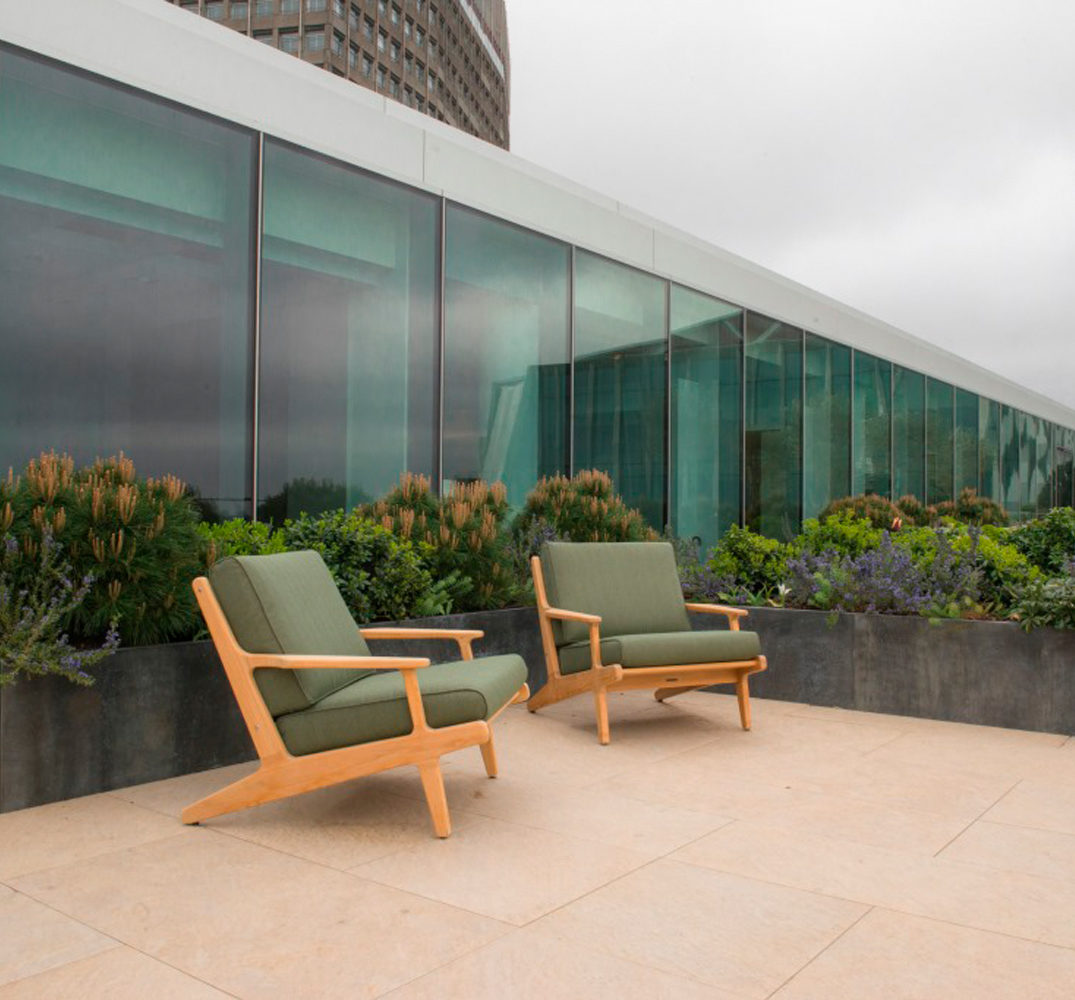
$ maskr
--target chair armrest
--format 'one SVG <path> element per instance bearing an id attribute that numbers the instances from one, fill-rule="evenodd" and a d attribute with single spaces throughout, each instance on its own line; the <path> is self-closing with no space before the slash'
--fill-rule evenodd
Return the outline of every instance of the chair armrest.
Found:
<path id="1" fill-rule="evenodd" d="M 348 656 L 276 654 L 247 654 L 246 661 L 251 668 L 306 669 L 338 668 L 345 669 L 387 669 L 410 670 L 431 666 L 429 658 L 407 657 Z"/>
<path id="2" fill-rule="evenodd" d="M 471 645 L 474 640 L 482 638 L 485 633 L 481 630 L 426 628 L 387 627 L 373 627 L 371 628 L 360 628 L 360 634 L 366 639 L 438 639 L 453 640 L 458 643 L 461 656 L 466 660 L 474 659 Z"/>
<path id="3" fill-rule="evenodd" d="M 552 607 L 548 607 L 542 610 L 548 617 L 565 620 L 570 620 L 590 624 L 599 624 L 602 620 L 601 616 L 585 613 L 571 611 Z"/>
<path id="4" fill-rule="evenodd" d="M 721 614 L 727 617 L 730 630 L 739 630 L 739 618 L 748 616 L 748 611 L 741 609 L 722 605 L 701 603 L 688 603 L 684 604 L 688 611 L 702 613 Z"/>

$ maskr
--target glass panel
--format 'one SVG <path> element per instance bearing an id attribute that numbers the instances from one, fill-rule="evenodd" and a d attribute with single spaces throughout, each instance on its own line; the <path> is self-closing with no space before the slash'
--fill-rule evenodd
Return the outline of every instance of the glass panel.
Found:
<path id="1" fill-rule="evenodd" d="M 984 398 L 979 398 L 979 470 L 978 491 L 981 496 L 1001 501 L 1000 444 L 1000 407 L 998 403 Z"/>
<path id="2" fill-rule="evenodd" d="M 979 433 L 978 423 L 979 415 L 978 395 L 957 387 L 955 394 L 955 496 L 965 487 L 977 488 L 979 461 L 978 455 Z"/>
<path id="3" fill-rule="evenodd" d="M 1070 506 L 1075 504 L 1075 431 L 1063 427 L 1060 431 L 1060 443 L 1058 447 L 1058 504 L 1062 506 Z"/>
<path id="4" fill-rule="evenodd" d="M 954 410 L 953 387 L 949 384 L 927 377 L 926 475 L 927 479 L 927 503 L 939 503 L 953 498 L 953 442 Z"/>
<path id="5" fill-rule="evenodd" d="M 740 500 L 740 461 L 742 310 L 717 299 L 673 285 L 670 302 L 671 352 L 672 529 L 678 536 L 698 539 L 703 551 L 712 546 L 729 525 L 738 523 Z"/>
<path id="6" fill-rule="evenodd" d="M 511 504 L 520 505 L 539 477 L 567 471 L 567 389 L 569 350 L 569 284 L 570 250 L 566 244 L 448 205 L 446 239 L 443 477 L 453 480 L 504 481 Z"/>
<path id="7" fill-rule="evenodd" d="M 1048 510 L 1051 506 L 1052 492 L 1052 484 L 1050 479 L 1051 459 L 1051 450 L 1048 422 L 1039 417 L 1027 416 L 1027 426 L 1029 453 L 1029 486 L 1026 499 L 1026 517 L 1033 517 Z"/>
<path id="8" fill-rule="evenodd" d="M 1001 408 L 1001 434 L 1000 441 L 1002 464 L 1001 501 L 1014 521 L 1021 516 L 1022 504 L 1022 482 L 1020 464 L 1020 429 L 1017 410 L 1004 404 Z"/>
<path id="9" fill-rule="evenodd" d="M 757 314 L 748 313 L 745 352 L 746 385 L 745 470 L 745 522 L 751 529 L 775 538 L 788 539 L 798 531 L 801 524 L 801 495 L 802 473 L 801 434 L 803 361 L 802 331 Z"/>
<path id="10" fill-rule="evenodd" d="M 250 397 L 255 139 L 249 132 L 0 48 L 0 414 L 0 466 L 18 468 L 42 449 L 67 449 L 80 463 L 124 449 L 144 476 L 175 473 L 198 492 L 208 517 L 250 513 Z"/>
<path id="11" fill-rule="evenodd" d="M 893 497 L 897 499 L 910 495 L 921 501 L 925 503 L 925 375 L 893 365 Z"/>
<path id="12" fill-rule="evenodd" d="M 433 475 L 436 391 L 438 199 L 379 180 L 354 169 L 267 140 L 265 144 L 259 491 L 261 515 L 272 520 L 365 502 L 387 491 L 403 470 Z"/>
<path id="13" fill-rule="evenodd" d="M 597 468 L 609 473 L 628 506 L 638 507 L 652 526 L 662 529 L 664 514 L 664 456 L 666 379 L 665 308 L 665 283 L 657 278 L 581 251 L 576 254 L 575 302 L 575 469 Z"/>
<path id="14" fill-rule="evenodd" d="M 891 389 L 892 363 L 855 350 L 854 357 L 854 422 L 853 427 L 854 457 L 852 490 L 854 494 L 871 493 L 889 497 L 891 490 L 890 466 L 891 462 Z"/>
<path id="15" fill-rule="evenodd" d="M 851 389 L 851 349 L 807 332 L 805 340 L 805 397 L 803 437 L 804 517 L 816 517 L 830 501 L 850 495 L 851 446 L 850 431 Z"/>

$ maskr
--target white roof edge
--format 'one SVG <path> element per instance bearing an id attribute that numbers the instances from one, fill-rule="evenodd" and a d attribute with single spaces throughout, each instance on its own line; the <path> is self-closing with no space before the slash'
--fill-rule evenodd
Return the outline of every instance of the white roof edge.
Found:
<path id="1" fill-rule="evenodd" d="M 5 4 L 0 7 L 0 40 L 311 149 L 618 260 L 927 374 L 1074 429 L 1075 411 L 983 367 L 537 165 L 219 25 L 160 0 L 55 0 L 48 4 Z M 340 128 L 353 119 L 354 129 Z"/>

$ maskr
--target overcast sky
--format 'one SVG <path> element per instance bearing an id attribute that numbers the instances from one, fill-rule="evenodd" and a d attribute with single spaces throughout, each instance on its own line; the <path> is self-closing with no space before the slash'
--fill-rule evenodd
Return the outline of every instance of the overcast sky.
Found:
<path id="1" fill-rule="evenodd" d="M 1075 407 L 1075 0 L 507 0 L 512 64 L 512 151 Z"/>

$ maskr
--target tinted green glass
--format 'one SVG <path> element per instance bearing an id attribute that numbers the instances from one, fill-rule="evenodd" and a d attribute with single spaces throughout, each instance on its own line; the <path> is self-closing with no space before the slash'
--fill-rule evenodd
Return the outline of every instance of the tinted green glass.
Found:
<path id="1" fill-rule="evenodd" d="M 755 313 L 747 313 L 745 350 L 745 523 L 753 530 L 775 538 L 788 539 L 799 530 L 802 518 L 801 505 L 802 466 L 801 442 L 803 355 L 803 333 L 799 330 Z"/>
<path id="2" fill-rule="evenodd" d="M 803 440 L 803 517 L 816 517 L 831 501 L 850 494 L 851 450 L 850 423 L 851 401 L 851 349 L 807 332 L 805 336 L 805 386 Z"/>
<path id="3" fill-rule="evenodd" d="M 1033 508 L 1030 502 L 1035 443 L 1032 432 L 1030 415 L 1018 410 L 1014 412 L 1019 452 L 1018 461 L 1020 490 L 1016 500 L 1015 509 L 1020 520 L 1025 520 L 1033 516 Z"/>
<path id="4" fill-rule="evenodd" d="M 1059 428 L 1057 450 L 1057 504 L 1063 506 L 1070 506 L 1075 504 L 1075 432 L 1066 428 Z"/>
<path id="5" fill-rule="evenodd" d="M 193 486 L 208 517 L 248 514 L 251 502 L 251 406 L 255 142 L 253 133 L 0 47 L 0 466 L 17 468 L 44 449 L 67 450 L 80 464 L 124 449 L 142 475 L 175 474 Z"/>
<path id="6" fill-rule="evenodd" d="M 1029 471 L 1029 487 L 1026 499 L 1026 515 L 1031 518 L 1051 508 L 1052 496 L 1051 467 L 1052 463 L 1051 450 L 1050 425 L 1045 419 L 1037 417 L 1028 417 Z"/>
<path id="7" fill-rule="evenodd" d="M 954 398 L 952 385 L 927 377 L 926 475 L 927 479 L 927 503 L 936 503 L 952 499 L 953 495 Z"/>
<path id="8" fill-rule="evenodd" d="M 1002 501 L 1000 462 L 1000 407 L 997 402 L 984 398 L 979 398 L 979 468 L 978 491 L 980 496 Z"/>
<path id="9" fill-rule="evenodd" d="M 955 392 L 955 479 L 954 483 L 957 496 L 965 486 L 977 490 L 979 462 L 978 450 L 979 440 L 979 400 L 976 394 L 957 388 Z"/>
<path id="10" fill-rule="evenodd" d="M 519 506 L 540 477 L 567 471 L 567 406 L 570 252 L 567 245 L 451 205 L 446 214 L 443 479 L 501 481 L 507 485 L 509 502 Z"/>
<path id="11" fill-rule="evenodd" d="M 1020 459 L 1020 424 L 1018 410 L 1003 404 L 1000 411 L 1001 485 L 1001 501 L 1013 519 L 1020 518 L 1023 504 Z"/>
<path id="12" fill-rule="evenodd" d="M 891 389 L 892 363 L 855 350 L 854 357 L 854 394 L 853 439 L 854 443 L 853 490 L 854 494 L 873 493 L 888 497 L 891 492 Z"/>
<path id="13" fill-rule="evenodd" d="M 925 375 L 893 365 L 893 497 L 897 499 L 910 495 L 921 501 L 925 502 Z"/>
<path id="14" fill-rule="evenodd" d="M 672 527 L 677 536 L 698 539 L 704 550 L 710 548 L 729 525 L 738 523 L 740 502 L 740 462 L 742 310 L 716 299 L 673 285 L 670 294 L 671 392 L 671 469 Z"/>
<path id="15" fill-rule="evenodd" d="M 627 505 L 640 509 L 648 522 L 660 530 L 664 522 L 665 400 L 666 396 L 665 283 L 655 277 L 579 250 L 576 255 L 575 289 L 574 460 L 575 470 L 595 468 L 608 472 Z"/>
<path id="16" fill-rule="evenodd" d="M 275 519 L 364 502 L 388 491 L 402 471 L 433 473 L 436 390 L 438 200 L 372 177 L 356 169 L 269 141 L 265 142 L 260 419 L 259 496 L 263 517 Z"/>

